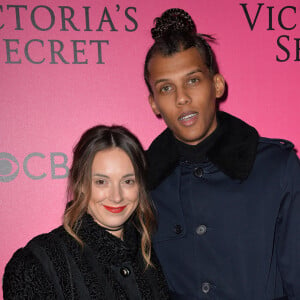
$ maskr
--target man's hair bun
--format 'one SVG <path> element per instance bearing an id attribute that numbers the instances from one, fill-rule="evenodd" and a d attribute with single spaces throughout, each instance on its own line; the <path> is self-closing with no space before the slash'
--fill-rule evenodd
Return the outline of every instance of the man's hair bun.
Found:
<path id="1" fill-rule="evenodd" d="M 181 9 L 177 8 L 173 8 L 167 10 L 163 13 L 161 17 L 156 18 L 154 21 L 155 27 L 151 29 L 152 38 L 156 41 L 165 36 L 170 34 L 183 33 L 192 34 L 196 34 L 196 27 L 191 17 L 188 13 Z"/>

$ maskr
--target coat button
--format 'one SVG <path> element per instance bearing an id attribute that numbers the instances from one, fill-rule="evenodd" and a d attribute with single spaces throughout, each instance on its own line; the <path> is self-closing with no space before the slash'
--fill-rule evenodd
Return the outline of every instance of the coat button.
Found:
<path id="1" fill-rule="evenodd" d="M 203 175 L 203 169 L 200 167 L 196 168 L 195 168 L 193 173 L 195 177 L 201 178 Z"/>
<path id="2" fill-rule="evenodd" d="M 174 226 L 174 231 L 177 235 L 178 234 L 182 233 L 182 229 L 181 225 L 177 224 Z"/>
<path id="3" fill-rule="evenodd" d="M 206 282 L 205 282 L 203 283 L 202 284 L 202 292 L 206 294 L 210 291 L 210 283 Z"/>
<path id="4" fill-rule="evenodd" d="M 131 272 L 130 271 L 127 267 L 123 267 L 121 268 L 120 269 L 120 274 L 124 277 L 128 277 L 129 276 Z"/>
<path id="5" fill-rule="evenodd" d="M 198 235 L 202 235 L 206 233 L 207 229 L 208 228 L 204 225 L 201 225 L 197 227 L 196 232 Z"/>

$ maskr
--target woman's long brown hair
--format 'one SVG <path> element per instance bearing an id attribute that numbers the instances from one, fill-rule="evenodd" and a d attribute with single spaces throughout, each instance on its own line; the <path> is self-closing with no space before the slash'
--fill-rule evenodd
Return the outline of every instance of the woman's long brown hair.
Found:
<path id="1" fill-rule="evenodd" d="M 155 219 L 151 202 L 147 196 L 145 179 L 146 163 L 144 152 L 142 147 L 139 141 L 132 133 L 122 126 L 108 126 L 100 125 L 91 128 L 84 133 L 74 148 L 73 153 L 73 160 L 68 179 L 68 196 L 69 202 L 64 214 L 63 225 L 66 231 L 82 245 L 84 244 L 77 234 L 80 224 L 80 220 L 83 214 L 87 212 L 88 203 L 91 195 L 91 169 L 94 158 L 97 152 L 115 147 L 122 149 L 129 157 L 133 165 L 135 171 L 135 175 L 139 186 L 139 203 L 132 219 L 141 235 L 141 248 L 143 257 L 147 266 L 152 266 L 151 259 L 151 235 L 155 226 Z"/>

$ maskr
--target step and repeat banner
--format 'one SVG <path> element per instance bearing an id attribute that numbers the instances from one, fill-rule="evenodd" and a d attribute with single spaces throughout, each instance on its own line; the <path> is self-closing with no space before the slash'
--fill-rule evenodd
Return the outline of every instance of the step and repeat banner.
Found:
<path id="1" fill-rule="evenodd" d="M 299 85 L 300 71 L 300 1 L 296 0 L 256 2 L 252 1 L 194 0 L 134 1 L 80 0 L 74 1 L 0 0 L 0 102 L 1 106 L 0 133 L 0 277 L 8 260 L 16 249 L 23 246 L 33 236 L 48 231 L 61 224 L 62 216 L 66 201 L 66 179 L 72 158 L 72 148 L 82 133 L 88 128 L 97 124 L 120 124 L 126 126 L 138 136 L 145 148 L 165 127 L 164 123 L 153 115 L 147 101 L 148 93 L 143 80 L 143 66 L 146 52 L 152 44 L 151 31 L 153 19 L 169 8 L 178 7 L 188 11 L 196 23 L 198 32 L 212 34 L 217 40 L 213 45 L 221 71 L 228 85 L 228 98 L 219 106 L 223 110 L 229 112 L 256 127 L 262 136 L 289 139 L 300 149 L 300 138 L 298 120 L 300 97 Z"/>

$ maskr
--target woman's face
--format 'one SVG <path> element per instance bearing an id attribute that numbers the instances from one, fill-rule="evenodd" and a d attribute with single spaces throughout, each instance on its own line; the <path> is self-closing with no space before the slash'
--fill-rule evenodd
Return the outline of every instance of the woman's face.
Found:
<path id="1" fill-rule="evenodd" d="M 122 237 L 123 229 L 115 231 L 114 230 L 119 228 L 125 223 L 135 210 L 138 204 L 139 188 L 135 175 L 134 168 L 129 157 L 122 149 L 116 147 L 97 152 L 92 164 L 92 170 L 91 197 L 88 204 L 88 212 L 98 224 L 108 229 L 112 229 L 111 233 L 119 237 Z"/>

